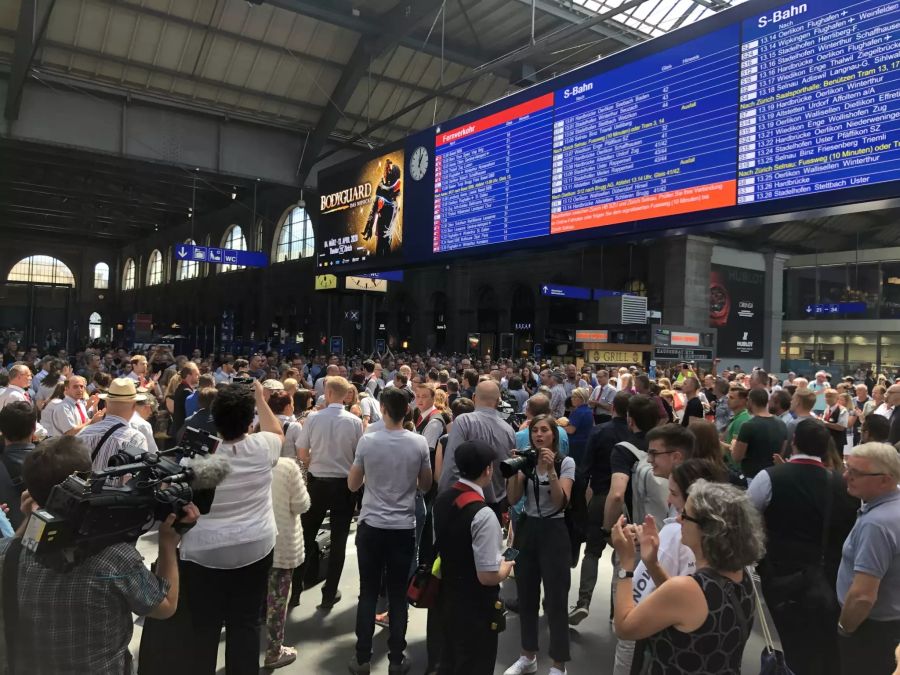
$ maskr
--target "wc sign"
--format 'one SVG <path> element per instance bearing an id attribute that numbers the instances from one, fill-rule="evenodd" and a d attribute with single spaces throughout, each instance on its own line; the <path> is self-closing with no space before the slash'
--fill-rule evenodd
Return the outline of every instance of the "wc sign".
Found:
<path id="1" fill-rule="evenodd" d="M 174 250 L 174 254 L 177 261 L 187 261 L 204 262 L 214 264 L 222 264 L 237 265 L 247 267 L 265 267 L 269 264 L 267 254 L 260 252 L 228 249 L 213 247 L 179 244 Z"/>

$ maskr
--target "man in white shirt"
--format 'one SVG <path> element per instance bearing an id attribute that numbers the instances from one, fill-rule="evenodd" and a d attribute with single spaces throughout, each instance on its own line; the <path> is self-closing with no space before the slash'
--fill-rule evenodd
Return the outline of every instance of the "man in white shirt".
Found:
<path id="1" fill-rule="evenodd" d="M 42 420 L 49 436 L 75 435 L 89 425 L 101 421 L 104 416 L 102 412 L 96 412 L 98 396 L 92 396 L 90 400 L 85 402 L 86 381 L 82 376 L 72 375 L 67 379 L 64 392 L 66 397 L 58 404 L 45 407 L 42 416 Z"/>
<path id="2" fill-rule="evenodd" d="M 336 364 L 332 364 L 327 367 L 325 376 L 316 380 L 314 386 L 314 390 L 317 397 L 325 394 L 325 383 L 327 378 L 337 376 L 339 375 L 339 368 Z"/>
<path id="3" fill-rule="evenodd" d="M 32 381 L 32 374 L 30 369 L 25 363 L 17 363 L 9 369 L 9 384 L 0 395 L 0 410 L 7 404 L 17 401 L 24 401 L 30 403 L 34 403 L 29 392 Z"/>
<path id="4" fill-rule="evenodd" d="M 93 470 L 101 471 L 106 469 L 109 458 L 129 445 L 135 445 L 144 450 L 148 450 L 147 440 L 142 433 L 130 425 L 135 409 L 138 396 L 134 382 L 126 377 L 113 380 L 106 395 L 100 395 L 107 401 L 104 417 L 100 422 L 88 425 L 76 434 L 87 445 L 91 452 Z"/>
<path id="5" fill-rule="evenodd" d="M 308 486 L 312 504 L 311 509 L 302 515 L 305 548 L 308 556 L 314 556 L 316 536 L 325 516 L 329 515 L 331 527 L 331 551 L 327 575 L 322 590 L 322 601 L 318 609 L 330 610 L 342 597 L 338 588 L 344 564 L 346 544 L 356 501 L 347 484 L 347 478 L 354 460 L 357 443 L 363 434 L 362 420 L 344 409 L 343 402 L 352 385 L 346 379 L 339 376 L 326 377 L 324 385 L 326 408 L 306 419 L 296 443 L 298 457 L 308 468 Z M 299 598 L 295 595 L 290 603 L 299 602 Z"/>
<path id="6" fill-rule="evenodd" d="M 136 400 L 136 409 L 130 420 L 130 425 L 142 433 L 147 442 L 149 452 L 158 453 L 158 448 L 154 436 L 153 429 L 149 421 L 154 412 L 154 407 L 152 398 L 144 391 L 139 391 Z"/>
<path id="7" fill-rule="evenodd" d="M 231 384 L 235 375 L 234 358 L 226 358 L 222 363 L 221 367 L 217 369 L 214 375 L 216 384 Z"/>
<path id="8" fill-rule="evenodd" d="M 605 370 L 599 370 L 596 375 L 598 384 L 593 390 L 590 399 L 588 403 L 594 414 L 595 421 L 596 425 L 612 418 L 613 400 L 617 392 L 615 388 L 609 384 L 609 373 Z"/>

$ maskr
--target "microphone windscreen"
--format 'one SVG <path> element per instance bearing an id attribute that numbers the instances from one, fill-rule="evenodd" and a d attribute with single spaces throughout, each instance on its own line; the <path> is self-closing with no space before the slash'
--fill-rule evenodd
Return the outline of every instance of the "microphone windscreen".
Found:
<path id="1" fill-rule="evenodd" d="M 218 455 L 198 455 L 193 458 L 183 460 L 182 464 L 193 469 L 195 476 L 190 486 L 195 490 L 212 489 L 219 485 L 232 471 L 231 465 L 226 456 Z"/>

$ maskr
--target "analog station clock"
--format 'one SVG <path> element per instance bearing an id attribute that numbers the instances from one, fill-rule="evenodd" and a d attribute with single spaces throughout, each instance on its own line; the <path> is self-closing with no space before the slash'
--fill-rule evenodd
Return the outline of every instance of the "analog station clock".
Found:
<path id="1" fill-rule="evenodd" d="M 418 146 L 413 152 L 410 158 L 409 171 L 412 178 L 417 181 L 422 179 L 426 175 L 429 163 L 429 157 L 427 149 L 423 146 Z"/>

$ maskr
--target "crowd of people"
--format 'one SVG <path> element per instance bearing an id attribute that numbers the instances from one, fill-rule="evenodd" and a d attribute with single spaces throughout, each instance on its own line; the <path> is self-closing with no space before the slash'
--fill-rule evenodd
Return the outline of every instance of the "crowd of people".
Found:
<path id="1" fill-rule="evenodd" d="M 478 675 L 495 673 L 498 643 L 509 610 L 518 612 L 521 654 L 504 675 L 536 673 L 541 649 L 541 611 L 548 622 L 549 675 L 599 668 L 616 674 L 740 674 L 744 648 L 764 597 L 788 665 L 795 675 L 893 674 L 900 628 L 900 385 L 866 372 L 838 380 L 823 370 L 808 378 L 681 364 L 652 375 L 636 366 L 618 368 L 458 355 L 318 356 L 258 352 L 250 355 L 176 355 L 166 346 L 144 352 L 95 348 L 43 356 L 9 343 L 0 363 L 0 500 L 9 508 L 0 517 L 0 554 L 18 567 L 17 638 L 7 653 L 13 673 L 131 673 L 131 614 L 146 616 L 143 640 L 153 640 L 176 627 L 178 658 L 159 658 L 142 646 L 138 672 L 214 674 L 223 626 L 226 673 L 240 675 L 258 672 L 261 631 L 266 641 L 263 668 L 277 669 L 297 660 L 296 645 L 285 644 L 285 617 L 304 599 L 303 591 L 322 581 L 317 609 L 325 613 L 340 603 L 346 544 L 354 525 L 359 578 L 355 651 L 347 656 L 350 673 L 370 673 L 376 624 L 387 628 L 389 673 L 407 673 L 408 582 L 424 573 L 441 588 L 429 609 L 425 673 Z M 159 525 L 159 557 L 150 571 L 131 542 L 114 543 L 65 572 L 47 568 L 18 543 L 33 514 L 68 475 L 102 470 L 123 449 L 151 453 L 178 445 L 187 429 L 202 429 L 222 439 L 215 452 L 231 466 L 206 513 L 191 505 Z M 617 645 L 606 663 L 570 664 L 570 632 L 590 615 L 602 557 L 608 548 L 613 570 L 610 608 Z M 575 605 L 568 607 L 573 568 L 580 569 Z M 323 530 L 330 538 L 329 556 L 319 556 Z"/>

